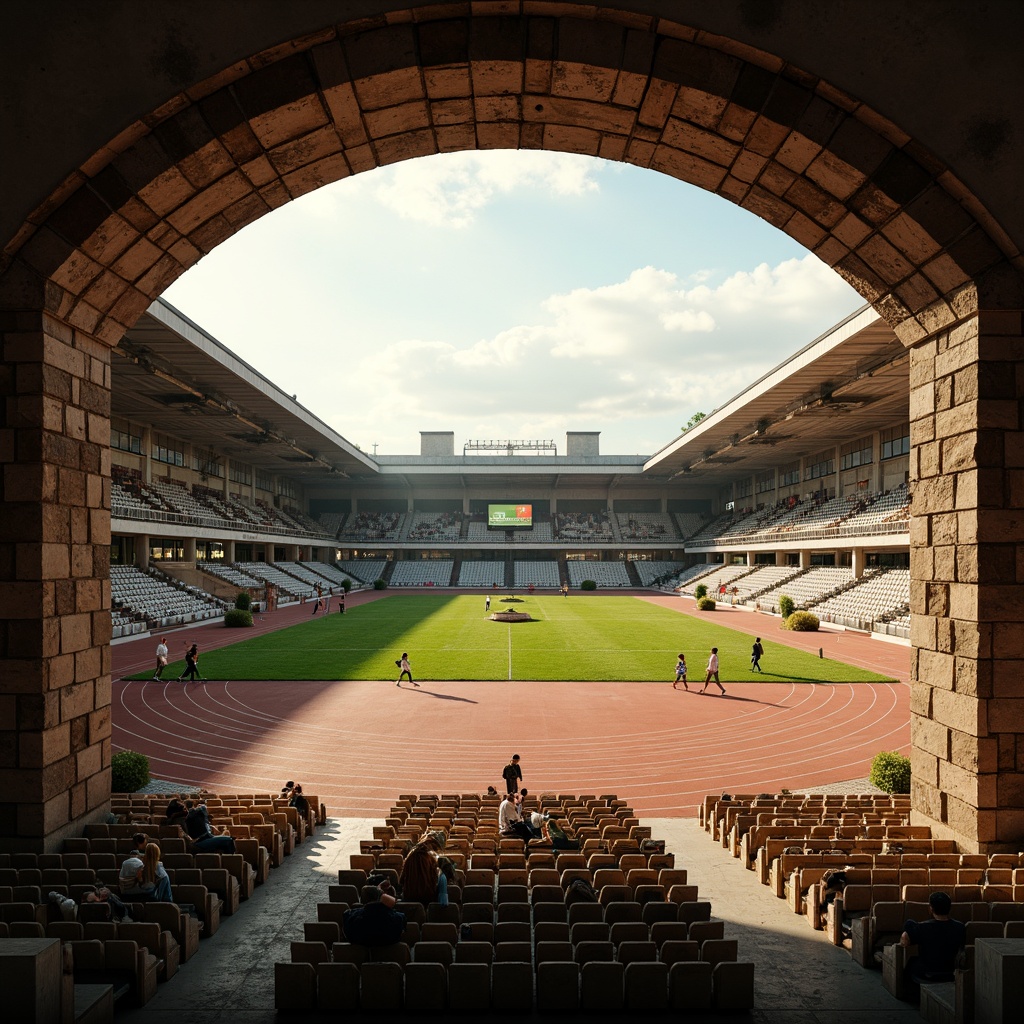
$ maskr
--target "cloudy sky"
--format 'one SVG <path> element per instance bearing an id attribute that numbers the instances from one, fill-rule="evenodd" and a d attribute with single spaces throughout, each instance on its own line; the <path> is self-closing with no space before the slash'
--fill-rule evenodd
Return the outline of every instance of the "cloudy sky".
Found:
<path id="1" fill-rule="evenodd" d="M 365 173 L 313 193 L 258 221 L 215 250 L 168 290 L 165 298 L 363 450 L 385 454 L 417 453 L 420 430 L 454 430 L 457 452 L 466 440 L 484 438 L 554 439 L 563 455 L 566 430 L 600 430 L 603 454 L 650 454 L 667 444 L 695 411 L 709 412 L 863 303 L 830 269 L 779 231 L 722 199 L 654 172 L 572 155 L 497 151 L 429 157 Z"/>

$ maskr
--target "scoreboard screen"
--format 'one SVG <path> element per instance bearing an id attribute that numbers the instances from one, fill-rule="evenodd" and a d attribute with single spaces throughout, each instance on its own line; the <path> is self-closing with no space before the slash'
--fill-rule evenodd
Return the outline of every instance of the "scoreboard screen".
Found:
<path id="1" fill-rule="evenodd" d="M 488 504 L 488 528 L 493 529 L 524 528 L 533 528 L 532 504 Z"/>

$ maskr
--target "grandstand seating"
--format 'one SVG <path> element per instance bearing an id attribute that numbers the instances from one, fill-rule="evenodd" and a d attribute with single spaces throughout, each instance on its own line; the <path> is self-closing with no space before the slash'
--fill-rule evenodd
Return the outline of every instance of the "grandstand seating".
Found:
<path id="1" fill-rule="evenodd" d="M 259 578 L 241 571 L 237 566 L 210 561 L 204 561 L 197 565 L 202 571 L 218 577 L 234 586 L 245 589 L 261 589 L 265 583 Z"/>
<path id="2" fill-rule="evenodd" d="M 319 523 L 324 532 L 333 537 L 337 537 L 340 534 L 342 526 L 348 513 L 326 512 L 319 515 Z"/>
<path id="3" fill-rule="evenodd" d="M 283 572 L 275 566 L 265 562 L 236 562 L 236 568 L 245 574 L 260 580 L 261 584 L 270 583 L 276 586 L 280 593 L 298 597 L 310 598 L 315 596 L 317 587 Z"/>
<path id="4" fill-rule="evenodd" d="M 398 541 L 407 525 L 409 515 L 398 512 L 358 512 L 348 516 L 338 536 L 338 540 L 355 542 L 378 541 Z"/>
<path id="5" fill-rule="evenodd" d="M 545 561 L 517 560 L 514 564 L 514 584 L 516 588 L 520 589 L 532 586 L 539 589 L 558 589 L 561 584 L 557 562 L 550 560 Z"/>
<path id="6" fill-rule="evenodd" d="M 699 513 L 687 513 L 677 512 L 672 514 L 679 536 L 683 538 L 688 538 L 699 532 L 708 522 L 708 517 Z"/>
<path id="7" fill-rule="evenodd" d="M 406 539 L 410 541 L 420 541 L 449 544 L 458 542 L 462 525 L 462 514 L 457 512 L 430 513 L 426 512 L 413 512 Z"/>
<path id="8" fill-rule="evenodd" d="M 620 1010 L 628 1014 L 699 1006 L 750 1010 L 753 999 L 753 965 L 737 963 L 736 941 L 724 939 L 724 922 L 711 919 L 711 908 L 660 844 L 644 849 L 651 836 L 624 802 L 613 797 L 531 796 L 525 809 L 550 812 L 567 822 L 581 849 L 561 852 L 543 845 L 532 847 L 527 862 L 522 840 L 501 838 L 497 829 L 498 797 L 405 795 L 396 801 L 383 826 L 376 827 L 330 890 L 330 903 L 320 903 L 291 948 L 290 962 L 275 965 L 275 1004 L 279 1010 L 454 1010 L 538 1012 L 583 1008 Z M 444 853 L 456 873 L 447 904 L 398 903 L 408 918 L 400 942 L 372 954 L 344 940 L 344 911 L 360 901 L 369 873 L 397 878 L 407 843 L 419 839 L 428 828 L 445 833 Z M 575 903 L 566 894 L 574 878 L 586 880 L 596 889 L 596 902 Z"/>
<path id="9" fill-rule="evenodd" d="M 641 560 L 633 560 L 633 564 L 643 586 L 652 586 L 658 578 L 673 576 L 683 568 L 678 561 L 658 560 Z"/>
<path id="10" fill-rule="evenodd" d="M 310 813 L 304 816 L 277 795 L 205 796 L 212 822 L 223 825 L 237 838 L 235 854 L 191 853 L 179 827 L 162 824 L 169 795 L 112 794 L 111 808 L 126 824 L 89 823 L 82 836 L 65 839 L 60 854 L 0 853 L 0 938 L 57 938 L 69 951 L 67 985 L 61 989 L 62 1019 L 111 1019 L 101 1015 L 75 1018 L 70 1001 L 79 1009 L 86 992 L 79 986 L 100 985 L 105 997 L 95 1005 L 148 1004 L 160 984 L 176 976 L 179 966 L 200 952 L 200 941 L 217 933 L 222 916 L 235 915 L 269 878 L 274 854 L 304 841 L 325 820 L 317 797 L 309 795 Z M 82 902 L 87 894 L 104 885 L 117 892 L 119 866 L 132 851 L 132 835 L 141 829 L 157 844 L 177 902 L 140 902 L 123 897 L 131 919 L 111 921 L 108 904 Z M 54 891 L 78 904 L 75 919 L 67 921 L 56 904 L 45 898 Z"/>
<path id="11" fill-rule="evenodd" d="M 889 569 L 869 574 L 851 588 L 812 606 L 812 610 L 821 620 L 855 628 L 870 630 L 875 622 L 886 615 L 896 614 L 909 609 L 910 583 L 910 569 Z"/>
<path id="12" fill-rule="evenodd" d="M 483 588 L 504 587 L 505 581 L 505 561 L 485 560 L 473 560 L 461 562 L 458 584 L 459 587 L 474 588 Z"/>
<path id="13" fill-rule="evenodd" d="M 418 559 L 395 561 L 389 585 L 395 587 L 422 586 L 450 586 L 454 561 L 450 559 Z"/>
<path id="14" fill-rule="evenodd" d="M 759 795 L 707 796 L 699 807 L 698 819 L 711 836 L 730 851 L 814 930 L 822 931 L 829 942 L 847 947 L 855 961 L 867 969 L 882 965 L 882 982 L 897 998 L 909 998 L 904 979 L 908 953 L 898 942 L 907 919 L 927 920 L 929 895 L 945 891 L 952 903 L 951 916 L 966 925 L 966 951 L 952 981 L 944 987 L 921 984 L 921 1013 L 929 1020 L 955 1019 L 974 1020 L 973 944 L 977 938 L 1024 938 L 1024 853 L 962 854 L 953 840 L 932 838 L 928 826 L 909 826 L 910 795 Z M 828 879 L 841 871 L 839 888 L 828 890 Z M 937 1016 L 925 1006 L 945 1005 Z"/>
<path id="15" fill-rule="evenodd" d="M 671 515 L 667 513 L 615 513 L 621 540 L 638 541 L 676 541 L 680 539 Z"/>
<path id="16" fill-rule="evenodd" d="M 692 596 L 695 587 L 700 584 L 707 586 L 709 596 L 716 597 L 719 589 L 723 584 L 730 588 L 739 577 L 749 574 L 751 568 L 745 565 L 718 565 L 711 572 L 698 576 L 692 576 L 676 588 L 680 592 Z"/>
<path id="17" fill-rule="evenodd" d="M 607 513 L 569 513 L 559 512 L 554 516 L 556 533 L 559 540 L 578 542 L 606 543 L 613 541 L 612 527 Z"/>
<path id="18" fill-rule="evenodd" d="M 114 639 L 143 632 L 150 628 L 158 629 L 191 622 L 203 621 L 223 615 L 226 604 L 197 589 L 159 579 L 134 567 L 116 565 L 111 567 L 112 635 Z"/>
<path id="19" fill-rule="evenodd" d="M 817 566 L 775 588 L 760 595 L 759 600 L 764 611 L 777 612 L 779 597 L 784 594 L 792 598 L 797 608 L 806 608 L 822 600 L 828 595 L 839 588 L 848 585 L 853 579 L 853 570 L 847 567 L 825 566 Z"/>
<path id="20" fill-rule="evenodd" d="M 901 484 L 889 491 L 874 495 L 865 500 L 863 509 L 857 511 L 842 523 L 841 530 L 844 534 L 856 534 L 862 532 L 871 532 L 881 524 L 899 524 L 909 520 L 909 491 L 906 484 Z"/>
<path id="21" fill-rule="evenodd" d="M 566 563 L 570 587 L 579 588 L 582 582 L 586 580 L 592 580 L 601 588 L 625 588 L 633 586 L 628 574 L 625 563 L 621 562 L 604 562 L 593 560 L 570 560 Z"/>
<path id="22" fill-rule="evenodd" d="M 357 580 L 370 585 L 379 578 L 383 577 L 388 565 L 388 561 L 384 559 L 354 559 L 337 562 L 337 569 Z"/>
<path id="23" fill-rule="evenodd" d="M 802 570 L 794 566 L 766 566 L 756 567 L 753 571 L 737 580 L 733 585 L 739 591 L 735 596 L 737 603 L 746 601 L 781 584 L 785 581 L 799 574 Z"/>
<path id="24" fill-rule="evenodd" d="M 352 586 L 362 586 L 362 581 L 336 567 L 337 566 L 328 563 L 311 561 L 307 562 L 296 563 L 335 587 L 342 587 L 347 579 Z"/>

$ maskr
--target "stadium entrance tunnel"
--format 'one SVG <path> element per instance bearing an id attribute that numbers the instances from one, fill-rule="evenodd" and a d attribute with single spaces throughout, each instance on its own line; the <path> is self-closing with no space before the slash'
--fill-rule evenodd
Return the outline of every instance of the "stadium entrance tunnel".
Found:
<path id="1" fill-rule="evenodd" d="M 156 296 L 220 242 L 293 198 L 341 178 L 409 158 L 467 149 L 541 149 L 587 154 L 646 167 L 712 191 L 772 223 L 821 257 L 873 304 L 911 351 L 913 819 L 973 850 L 1018 849 L 1024 836 L 1024 601 L 1018 552 L 1023 529 L 1021 210 L 1016 194 L 1022 139 L 1019 110 L 1011 106 L 1020 72 L 1001 63 L 1021 25 L 1017 5 L 968 21 L 928 4 L 901 13 L 901 26 L 885 25 L 864 5 L 675 3 L 398 5 L 372 0 L 283 5 L 257 0 L 239 22 L 234 7 L 187 4 L 152 9 L 124 48 L 125 7 L 91 12 L 66 39 L 55 39 L 46 12 L 25 5 L 9 18 L 4 66 L 21 91 L 3 115 L 8 146 L 0 271 L 3 518 L 0 528 L 0 698 L 5 732 L 0 844 L 9 849 L 48 849 L 108 807 L 110 742 L 109 427 L 110 351 Z"/>

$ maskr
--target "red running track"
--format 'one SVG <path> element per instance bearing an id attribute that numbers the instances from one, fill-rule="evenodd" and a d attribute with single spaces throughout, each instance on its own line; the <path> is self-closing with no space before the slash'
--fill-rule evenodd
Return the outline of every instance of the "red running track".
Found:
<path id="1" fill-rule="evenodd" d="M 306 682 L 126 683 L 116 677 L 149 667 L 154 637 L 114 647 L 113 746 L 146 752 L 154 777 L 224 791 L 273 791 L 292 778 L 319 795 L 332 815 L 383 817 L 398 792 L 483 792 L 489 784 L 501 789 L 500 770 L 514 751 L 521 755 L 525 786 L 536 792 L 616 792 L 647 817 L 690 816 L 705 792 L 796 789 L 867 776 L 871 757 L 879 750 L 909 747 L 909 688 L 902 684 L 790 684 L 725 681 L 727 697 L 674 690 L 670 683 L 429 682 L 416 689 L 379 681 Z M 778 620 L 733 611 L 728 626 L 814 649 L 906 680 L 909 649 L 849 633 L 797 635 L 777 631 Z M 220 626 L 182 630 L 170 643 L 173 655 L 182 638 L 198 638 L 204 650 L 234 639 Z M 257 625 L 262 630 L 280 628 L 310 614 L 307 606 L 283 610 Z M 687 614 L 693 602 L 653 597 Z"/>

